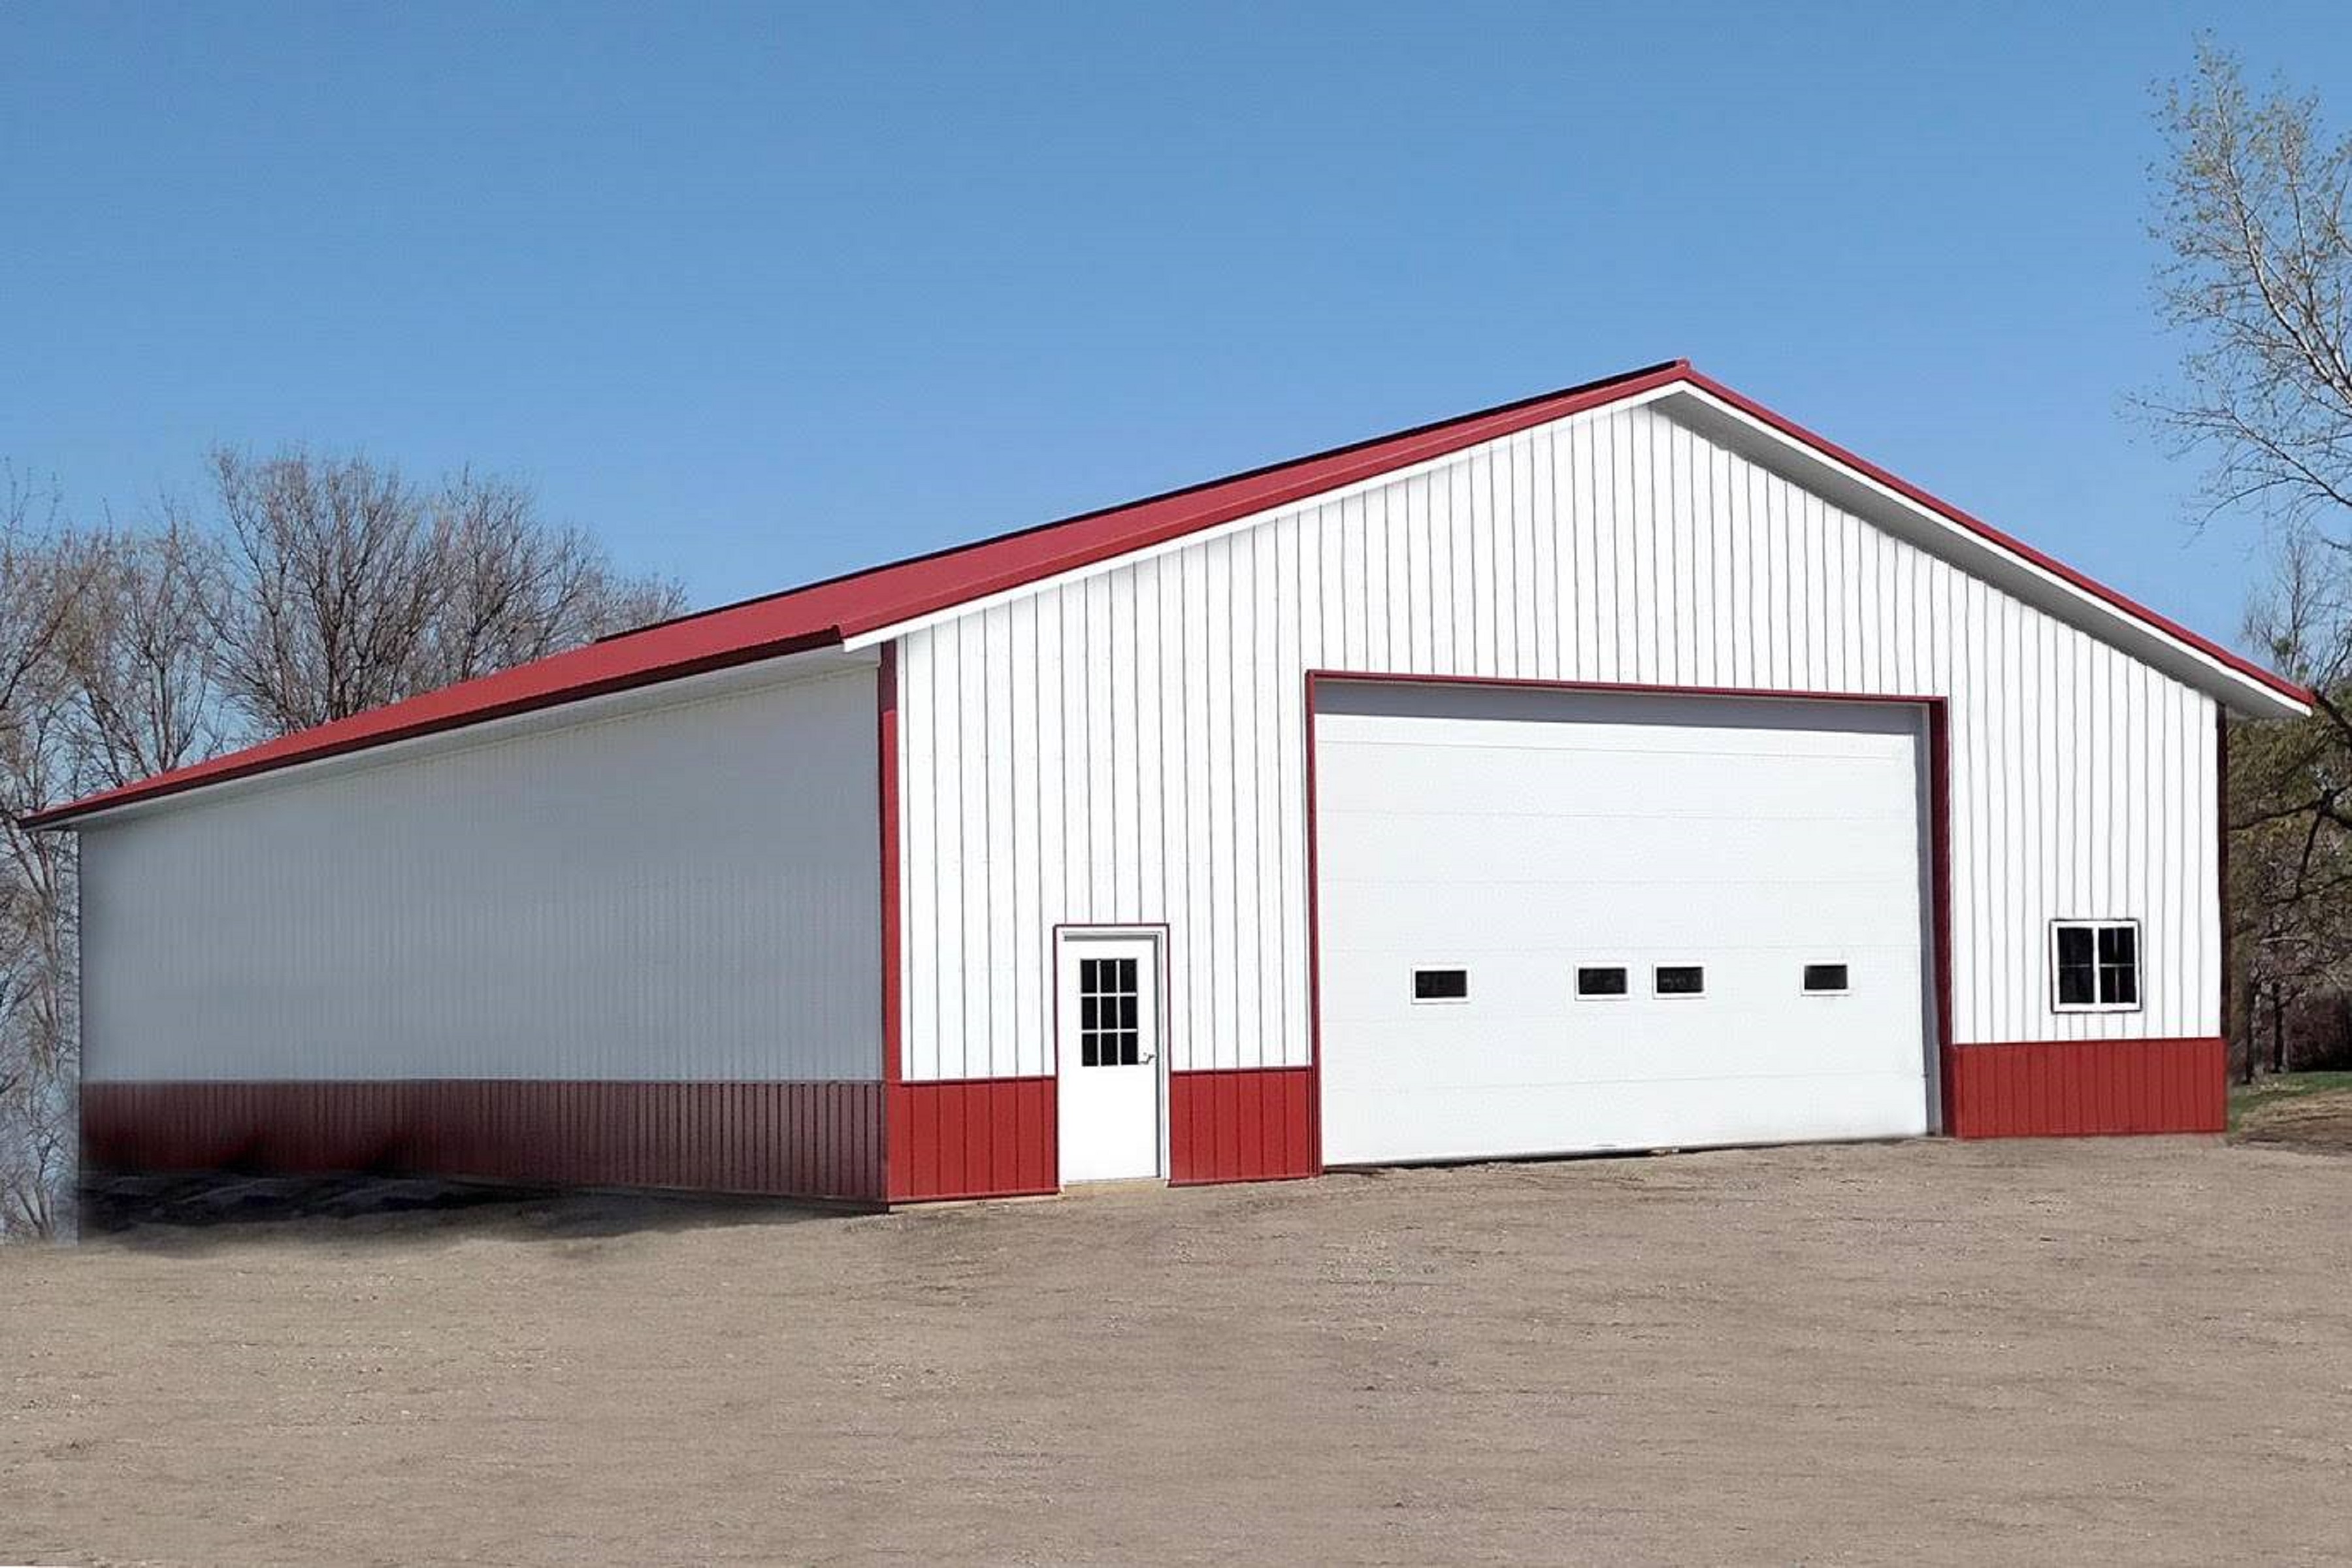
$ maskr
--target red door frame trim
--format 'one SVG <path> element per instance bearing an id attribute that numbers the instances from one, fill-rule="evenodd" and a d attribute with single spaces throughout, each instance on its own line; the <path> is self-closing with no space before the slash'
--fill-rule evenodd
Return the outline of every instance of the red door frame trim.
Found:
<path id="1" fill-rule="evenodd" d="M 1319 934 L 1320 925 L 1315 725 L 1318 682 L 1518 689 L 1580 693 L 1712 698 L 1907 706 L 1925 711 L 1928 749 L 1929 856 L 1932 984 L 1936 1015 L 1939 1131 L 1949 1130 L 1956 1078 L 1951 978 L 1948 699 L 1934 695 L 1887 695 L 1828 691 L 1433 675 L 1310 668 L 1304 674 L 1307 837 L 1306 841 L 1314 1154 L 1318 1170 L 1324 1168 L 1321 1110 L 1322 1022 Z"/>

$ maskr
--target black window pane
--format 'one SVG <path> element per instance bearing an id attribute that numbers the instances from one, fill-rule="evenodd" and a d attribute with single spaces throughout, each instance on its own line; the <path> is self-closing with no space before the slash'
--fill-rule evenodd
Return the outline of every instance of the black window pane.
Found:
<path id="1" fill-rule="evenodd" d="M 1120 990 L 1132 993 L 1138 988 L 1138 968 L 1136 960 L 1129 958 L 1118 960 L 1118 985 Z"/>
<path id="2" fill-rule="evenodd" d="M 2137 929 L 2127 925 L 2113 925 L 2097 928 L 2098 961 L 2104 965 L 2136 965 Z"/>
<path id="3" fill-rule="evenodd" d="M 1131 994 L 1119 999 L 1118 1022 L 1120 1026 L 1129 1029 L 1138 1027 L 1138 998 Z"/>
<path id="4" fill-rule="evenodd" d="M 1097 1026 L 1098 1022 L 1098 1001 L 1092 994 L 1081 997 L 1081 1028 L 1091 1029 Z"/>
<path id="5" fill-rule="evenodd" d="M 2086 926 L 2061 926 L 2057 932 L 2057 949 L 2058 962 L 2062 969 L 2077 966 L 2086 968 L 2094 962 L 2092 929 Z"/>
<path id="6" fill-rule="evenodd" d="M 1080 987 L 1082 991 L 1093 992 L 1099 990 L 1098 974 L 1098 961 L 1091 958 L 1080 960 Z"/>
<path id="7" fill-rule="evenodd" d="M 1426 969 L 1413 971 L 1413 999 L 1421 1001 L 1453 1000 L 1466 999 L 1468 993 L 1467 971 L 1461 969 Z"/>
<path id="8" fill-rule="evenodd" d="M 1099 1065 L 1097 1037 L 1093 1032 L 1082 1033 L 1082 1065 L 1088 1067 Z"/>
<path id="9" fill-rule="evenodd" d="M 1849 967 L 1843 963 L 1805 964 L 1802 978 L 1803 989 L 1808 992 L 1843 992 L 1849 989 Z"/>
<path id="10" fill-rule="evenodd" d="M 1120 1061 L 1125 1065 L 1137 1065 L 1139 1061 L 1139 1034 L 1129 1029 L 1122 1034 L 1120 1047 Z"/>
<path id="11" fill-rule="evenodd" d="M 1628 971 L 1622 966 L 1579 967 L 1576 977 L 1577 994 L 1583 996 L 1614 996 L 1626 994 L 1628 983 Z"/>
<path id="12" fill-rule="evenodd" d="M 2134 1006 L 2138 1004 L 2136 970 L 2128 966 L 2103 966 L 2100 976 L 2101 1002 L 2107 1005 Z"/>
<path id="13" fill-rule="evenodd" d="M 1687 995 L 1704 994 L 1704 967 L 1694 965 L 1666 965 L 1655 967 L 1654 983 L 1655 993 L 1661 995 Z"/>

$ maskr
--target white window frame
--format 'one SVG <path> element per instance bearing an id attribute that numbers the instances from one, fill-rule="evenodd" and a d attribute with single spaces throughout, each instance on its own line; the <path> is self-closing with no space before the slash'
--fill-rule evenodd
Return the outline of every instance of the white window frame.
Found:
<path id="1" fill-rule="evenodd" d="M 2050 920 L 2045 949 L 2048 965 L 2048 991 L 2052 1011 L 2062 1014 L 2125 1014 L 2143 1011 L 2147 988 L 2147 970 L 2145 935 L 2141 920 L 2128 917 L 2065 917 Z M 2093 963 L 2095 996 L 2101 985 L 2097 953 L 2099 930 L 2128 927 L 2134 934 L 2133 987 L 2135 999 L 2128 1003 L 2097 1001 L 2069 1003 L 2061 999 L 2060 979 L 2059 934 L 2063 929 L 2087 929 L 2093 933 Z"/>
<path id="2" fill-rule="evenodd" d="M 1472 999 L 1469 994 L 1473 964 L 1454 961 L 1424 961 L 1409 963 L 1406 974 L 1407 997 L 1411 1005 L 1417 1006 L 1467 1006 Z M 1464 974 L 1465 995 L 1452 997 L 1423 997 L 1418 994 L 1418 976 L 1422 972 L 1459 971 Z"/>

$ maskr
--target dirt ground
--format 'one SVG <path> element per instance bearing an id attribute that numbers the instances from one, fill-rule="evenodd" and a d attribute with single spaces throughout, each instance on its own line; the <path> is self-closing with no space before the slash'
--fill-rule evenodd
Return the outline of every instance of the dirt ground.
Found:
<path id="1" fill-rule="evenodd" d="M 2352 1160 L 2197 1139 L 1832 1147 L 1349 1175 L 1277 1186 L 1100 1192 L 1066 1199 L 851 1217 L 591 1197 L 372 1217 L 139 1230 L 76 1249 L 0 1253 L 0 1561 L 95 1563 L 1072 1562 L 2311 1562 L 2352 1560 Z"/>
<path id="2" fill-rule="evenodd" d="M 2244 1142 L 2282 1144 L 2339 1153 L 2352 1153 L 2352 1089 L 2330 1089 L 2311 1092 L 2291 1089 L 2284 1092 L 2258 1090 L 2246 1094 L 2236 1135 Z M 2296 1079 L 2270 1079 L 2272 1084 L 2294 1084 Z M 2331 1080 L 2342 1075 L 2329 1074 Z"/>

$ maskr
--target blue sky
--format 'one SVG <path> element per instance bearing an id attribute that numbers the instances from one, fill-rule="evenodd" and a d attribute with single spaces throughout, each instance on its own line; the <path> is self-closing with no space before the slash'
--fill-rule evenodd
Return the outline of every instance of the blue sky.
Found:
<path id="1" fill-rule="evenodd" d="M 355 447 L 427 474 L 467 462 L 527 479 L 553 515 L 596 529 L 626 564 L 677 574 L 698 604 L 753 594 L 1676 355 L 2204 631 L 2233 635 L 2253 564 L 2251 521 L 2190 532 L 2194 474 L 2123 407 L 2174 363 L 2147 298 L 2151 84 L 2185 68 L 2199 28 L 2307 86 L 2352 83 L 2352 37 L 2336 5 L 1992 5 L 643 6 L 0 5 L 0 459 L 59 482 L 78 511 L 136 516 L 164 490 L 193 491 L 208 445 Z"/>

